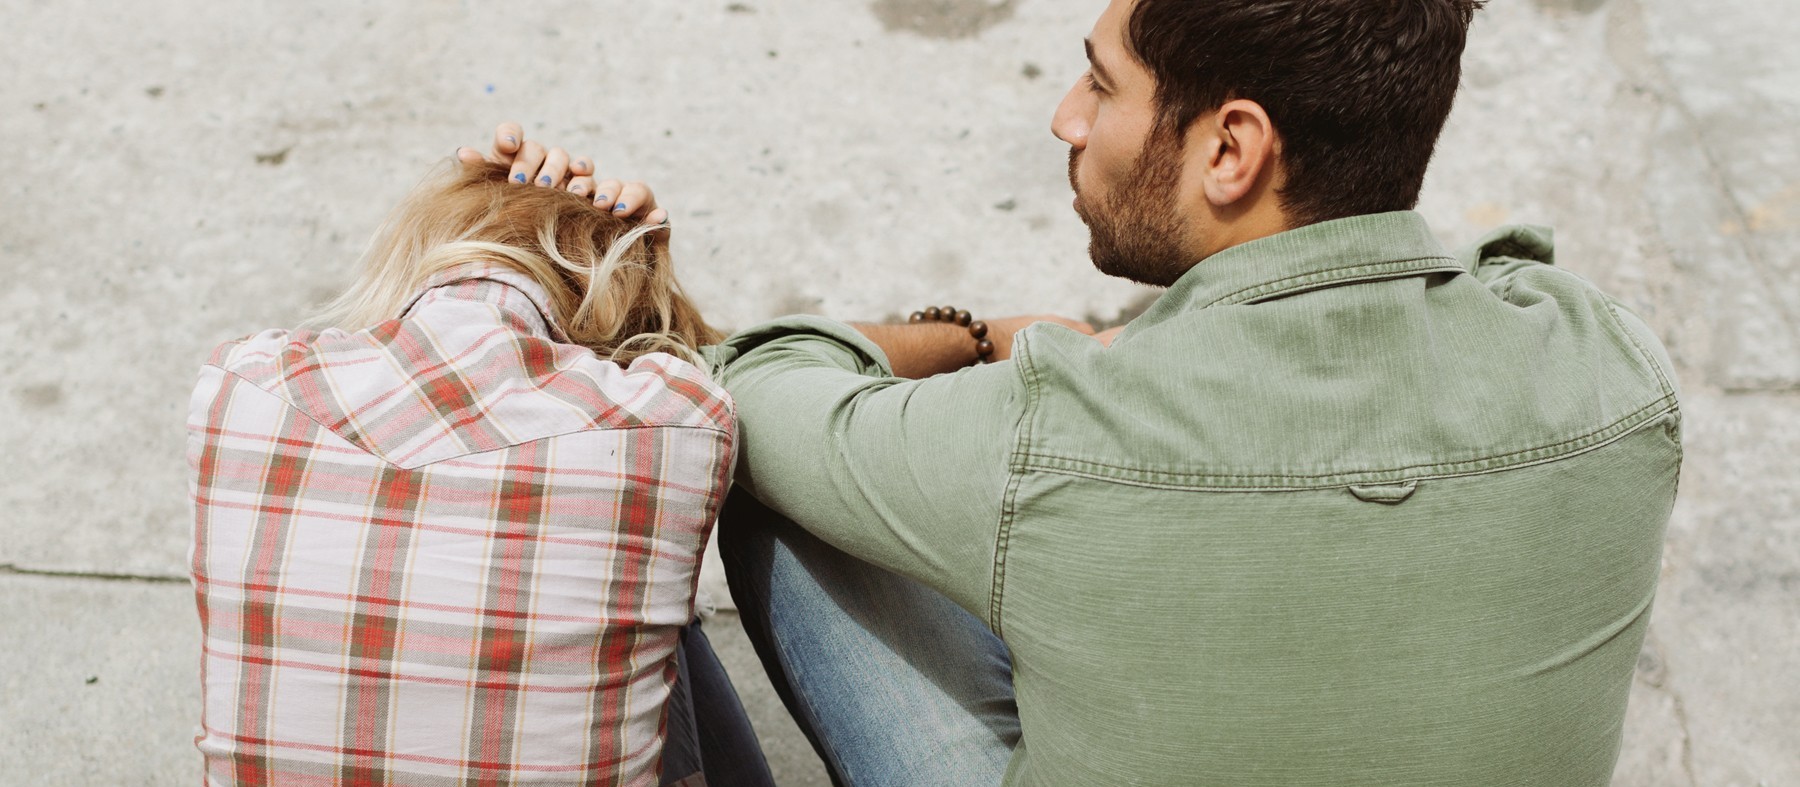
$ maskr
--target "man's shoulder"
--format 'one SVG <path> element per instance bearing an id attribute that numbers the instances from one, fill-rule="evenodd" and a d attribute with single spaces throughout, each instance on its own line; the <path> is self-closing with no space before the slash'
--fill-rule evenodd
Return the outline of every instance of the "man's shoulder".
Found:
<path id="1" fill-rule="evenodd" d="M 1498 279 L 1443 272 L 1311 290 L 1267 301 L 1189 309 L 1120 338 L 1112 348 L 1048 331 L 1030 334 L 1018 355 L 1033 407 L 1030 453 L 1043 465 L 1120 474 L 1122 479 L 1225 488 L 1330 485 L 1483 469 L 1572 450 L 1675 410 L 1676 397 L 1667 357 L 1646 325 L 1586 281 L 1548 265 L 1526 260 Z"/>
<path id="2" fill-rule="evenodd" d="M 1670 357 L 1653 328 L 1635 312 L 1589 280 L 1558 264 L 1553 231 L 1551 227 L 1532 225 L 1506 225 L 1498 228 L 1456 253 L 1460 261 L 1496 300 L 1523 314 L 1536 308 L 1535 323 L 1568 331 L 1586 331 L 1609 340 L 1592 346 L 1591 351 L 1636 363 L 1642 388 L 1660 398 L 1677 396 L 1677 386 Z"/>

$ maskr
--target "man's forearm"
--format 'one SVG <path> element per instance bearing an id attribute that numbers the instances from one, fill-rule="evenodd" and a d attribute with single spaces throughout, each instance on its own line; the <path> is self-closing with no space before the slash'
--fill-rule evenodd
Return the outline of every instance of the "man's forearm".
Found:
<path id="1" fill-rule="evenodd" d="M 850 323 L 852 327 L 884 351 L 896 377 L 920 379 L 970 366 L 983 359 L 977 353 L 977 339 L 966 326 L 940 322 L 924 322 L 895 325 Z M 1014 335 L 1032 323 L 1047 322 L 1058 324 L 1088 335 L 1094 335 L 1094 329 L 1087 323 L 1047 314 L 997 318 L 985 321 L 984 337 L 992 343 L 992 352 L 984 360 L 1003 361 L 1011 358 Z"/>
<path id="2" fill-rule="evenodd" d="M 977 362 L 976 341 L 966 327 L 945 323 L 917 323 L 893 325 L 851 323 L 853 327 L 883 350 L 896 376 L 905 378 L 918 379 L 967 367 Z"/>

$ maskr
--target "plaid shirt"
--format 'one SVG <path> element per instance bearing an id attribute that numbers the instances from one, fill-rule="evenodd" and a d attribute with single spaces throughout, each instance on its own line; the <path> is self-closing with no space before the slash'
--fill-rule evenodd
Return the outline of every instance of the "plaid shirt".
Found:
<path id="1" fill-rule="evenodd" d="M 473 266 L 442 275 L 417 297 L 404 316 L 357 333 L 268 331 L 219 347 L 203 370 L 191 403 L 188 448 L 196 521 L 191 566 L 204 634 L 202 735 L 207 784 L 656 784 L 678 627 L 691 621 L 699 558 L 734 465 L 734 416 L 729 398 L 702 370 L 663 353 L 645 356 L 624 369 L 566 341 L 535 282 L 508 270 Z"/>

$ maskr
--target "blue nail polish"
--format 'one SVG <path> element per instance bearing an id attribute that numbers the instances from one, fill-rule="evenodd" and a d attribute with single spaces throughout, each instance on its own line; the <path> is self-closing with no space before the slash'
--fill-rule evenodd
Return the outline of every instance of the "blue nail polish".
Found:
<path id="1" fill-rule="evenodd" d="M 551 177 L 546 175 L 539 178 L 540 182 L 545 185 L 549 185 L 552 181 Z"/>
<path id="2" fill-rule="evenodd" d="M 596 203 L 604 203 L 610 200 L 610 195 L 604 194 L 605 193 L 597 195 L 596 199 Z"/>
<path id="3" fill-rule="evenodd" d="M 514 175 L 514 180 L 519 183 L 526 183 L 526 175 L 523 173 L 518 173 Z"/>
<path id="4" fill-rule="evenodd" d="M 626 203 L 621 202 L 615 205 L 614 210 L 617 211 L 623 210 L 627 207 Z"/>
<path id="5" fill-rule="evenodd" d="M 506 141 L 510 143 L 517 143 L 517 137 L 509 135 L 505 137 Z"/>

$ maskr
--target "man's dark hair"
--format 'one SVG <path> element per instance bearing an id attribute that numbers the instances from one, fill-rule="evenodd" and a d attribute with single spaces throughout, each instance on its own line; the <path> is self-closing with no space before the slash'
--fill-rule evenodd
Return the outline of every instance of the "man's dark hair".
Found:
<path id="1" fill-rule="evenodd" d="M 1139 0 L 1127 24 L 1127 47 L 1157 80 L 1158 134 L 1181 134 L 1201 115 L 1237 98 L 1255 101 L 1267 111 L 1282 142 L 1281 162 L 1287 179 L 1278 197 L 1296 226 L 1361 214 L 1414 208 L 1434 146 L 1453 103 L 1469 22 L 1485 0 Z"/>

